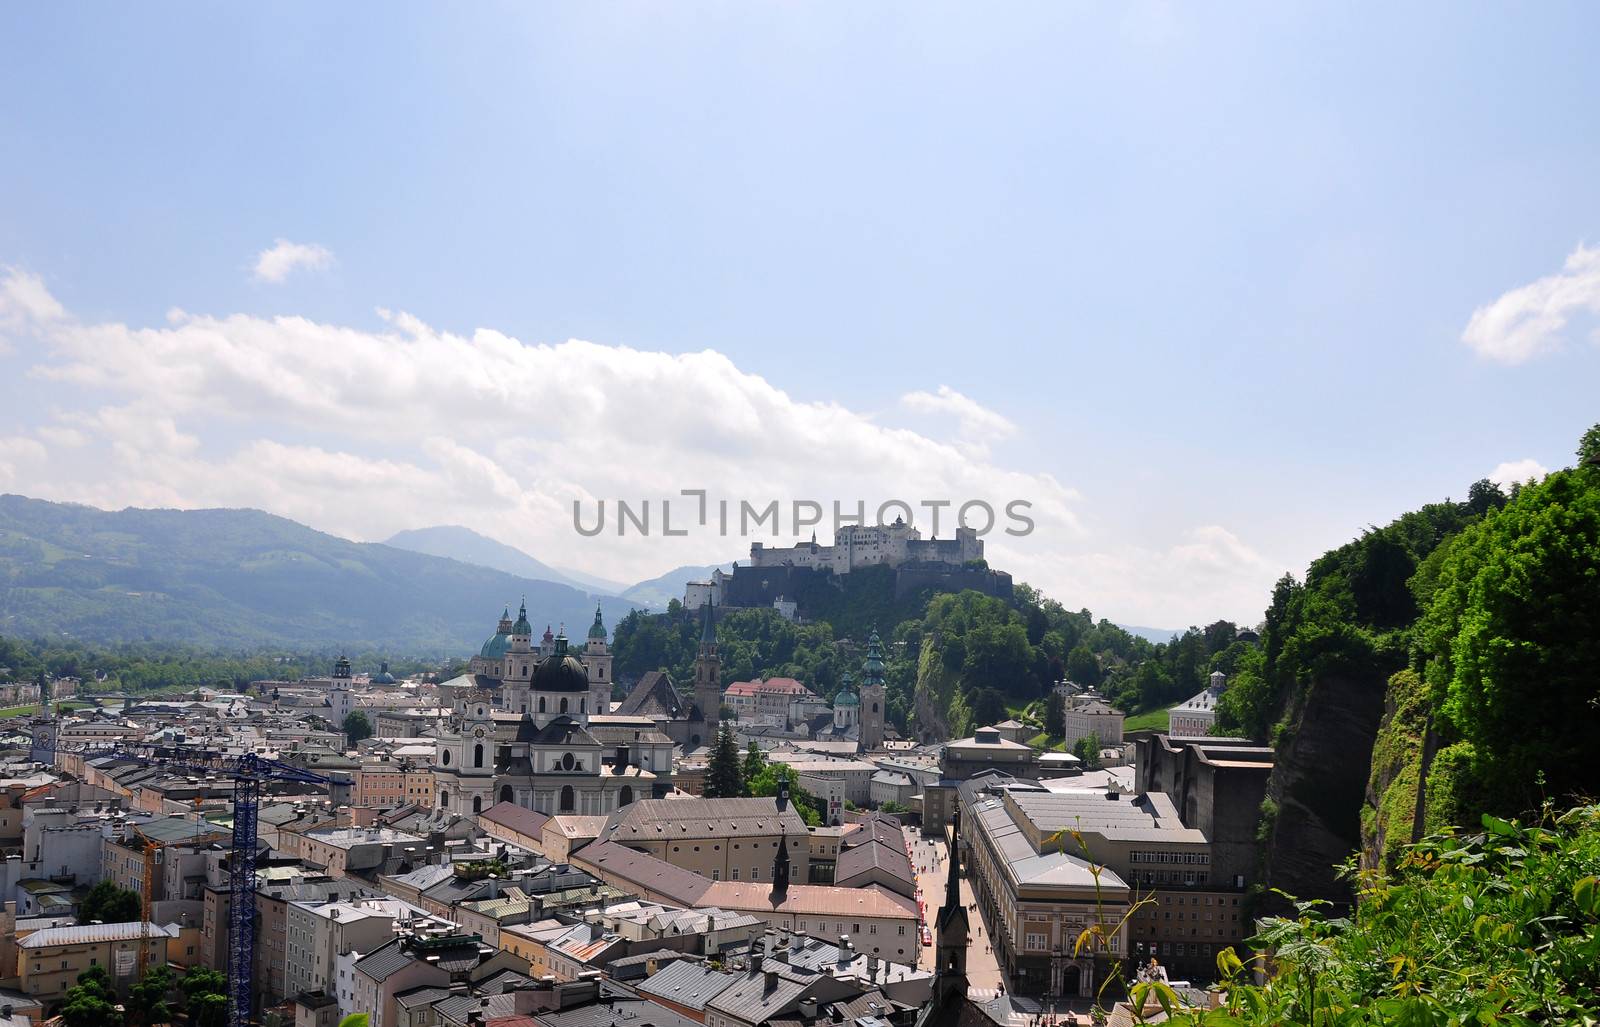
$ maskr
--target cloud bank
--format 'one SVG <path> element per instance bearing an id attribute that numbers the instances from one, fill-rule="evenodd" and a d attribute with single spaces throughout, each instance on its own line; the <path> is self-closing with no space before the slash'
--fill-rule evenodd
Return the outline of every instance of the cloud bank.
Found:
<path id="1" fill-rule="evenodd" d="M 1564 330 L 1572 316 L 1580 314 L 1600 315 L 1600 249 L 1579 245 L 1567 258 L 1561 271 L 1509 291 L 1474 312 L 1462 336 L 1463 342 L 1487 359 L 1514 366 L 1562 347 Z"/>
<path id="2" fill-rule="evenodd" d="M 1030 537 L 987 536 L 990 562 L 1073 606 L 1131 622 L 1179 626 L 1217 615 L 1255 619 L 1281 570 L 1220 525 L 1198 526 L 1164 549 L 1129 545 L 1105 534 L 1074 489 L 1046 472 L 1009 467 L 986 448 L 1018 431 L 1008 418 L 947 387 L 903 396 L 902 406 L 929 424 L 919 432 L 833 402 L 800 400 L 714 351 L 672 354 L 573 340 L 555 345 L 529 344 L 488 328 L 458 335 L 385 310 L 375 328 L 323 323 L 300 317 L 212 316 L 175 311 L 154 327 L 83 321 L 64 310 L 37 278 L 15 269 L 0 277 L 0 323 L 25 343 L 10 359 L 54 405 L 42 421 L 0 441 L 0 489 L 100 506 L 255 506 L 352 539 L 381 540 L 399 529 L 461 523 L 554 563 L 619 580 L 641 580 L 674 566 L 745 558 L 751 541 L 790 545 L 791 536 L 722 537 L 700 528 L 681 538 L 607 532 L 585 539 L 573 527 L 573 505 L 674 499 L 685 489 L 706 489 L 709 499 L 865 504 L 870 512 L 885 500 L 1028 503 L 1036 528 Z M 938 534 L 951 534 L 948 510 Z"/>

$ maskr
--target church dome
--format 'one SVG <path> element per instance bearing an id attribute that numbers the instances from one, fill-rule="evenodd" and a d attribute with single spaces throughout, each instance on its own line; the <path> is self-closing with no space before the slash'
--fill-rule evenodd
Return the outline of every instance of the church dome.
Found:
<path id="1" fill-rule="evenodd" d="M 555 651 L 535 666 L 530 688 L 536 692 L 553 692 L 586 693 L 590 690 L 587 673 L 582 663 L 568 652 L 565 635 L 557 637 Z"/>
<path id="2" fill-rule="evenodd" d="M 844 691 L 836 696 L 834 702 L 834 706 L 860 706 L 860 698 L 852 691 Z"/>
<path id="3" fill-rule="evenodd" d="M 483 643 L 479 655 L 485 659 L 496 660 L 503 658 L 509 649 L 511 640 L 509 635 L 505 633 L 496 633 Z"/>

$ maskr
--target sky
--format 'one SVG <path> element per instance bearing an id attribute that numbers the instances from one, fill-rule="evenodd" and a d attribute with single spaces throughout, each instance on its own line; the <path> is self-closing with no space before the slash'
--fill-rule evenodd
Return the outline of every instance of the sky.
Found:
<path id="1" fill-rule="evenodd" d="M 1372 526 L 1487 477 L 1515 481 L 1572 463 L 1577 437 L 1600 417 L 1599 7 L 1583 3 L 1534 5 L 788 4 L 449 5 L 284 3 L 258 7 L 10 5 L 0 12 L 0 490 L 101 506 L 254 506 L 360 541 L 432 524 L 463 524 L 555 564 L 626 582 L 793 539 L 723 534 L 709 526 L 663 538 L 659 503 L 702 488 L 712 502 L 880 502 L 1029 503 L 1030 535 L 987 534 L 989 561 L 1065 603 L 1123 623 L 1175 628 L 1219 618 L 1257 622 L 1273 581 Z M 578 534 L 572 511 L 655 503 L 653 535 Z"/>

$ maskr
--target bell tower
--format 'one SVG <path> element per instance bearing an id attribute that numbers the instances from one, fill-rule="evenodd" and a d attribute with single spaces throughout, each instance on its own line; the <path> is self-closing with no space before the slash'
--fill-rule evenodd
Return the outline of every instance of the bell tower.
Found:
<path id="1" fill-rule="evenodd" d="M 612 673 L 612 660 L 607 643 L 601 608 L 597 602 L 594 621 L 589 630 L 582 660 L 590 685 L 590 700 L 588 709 L 592 712 L 604 715 L 609 713 L 613 682 Z"/>
<path id="2" fill-rule="evenodd" d="M 859 745 L 862 753 L 881 748 L 885 735 L 886 695 L 885 672 L 881 641 L 877 631 L 873 629 L 869 639 L 867 656 L 862 665 L 863 678 L 860 689 L 859 732 Z"/>
<path id="3" fill-rule="evenodd" d="M 705 731 L 702 737 L 704 744 L 712 744 L 720 718 L 720 709 L 722 692 L 720 680 L 720 658 L 716 636 L 714 606 L 708 602 L 703 607 L 703 627 L 694 669 L 694 705 L 697 719 L 705 723 Z"/>

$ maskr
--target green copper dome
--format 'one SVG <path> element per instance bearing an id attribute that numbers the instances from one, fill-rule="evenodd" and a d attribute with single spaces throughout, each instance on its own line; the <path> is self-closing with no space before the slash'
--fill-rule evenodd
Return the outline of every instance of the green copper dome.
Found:
<path id="1" fill-rule="evenodd" d="M 597 603 L 594 621 L 588 632 L 588 638 L 604 640 L 606 636 L 606 630 L 603 624 L 601 608 Z"/>
<path id="2" fill-rule="evenodd" d="M 480 656 L 486 659 L 497 660 L 502 659 L 509 650 L 510 644 L 510 635 L 503 633 L 496 633 L 484 642 L 480 650 Z"/>
<path id="3" fill-rule="evenodd" d="M 834 706 L 860 706 L 860 700 L 854 691 L 847 691 L 842 691 L 835 697 Z"/>
<path id="4" fill-rule="evenodd" d="M 517 620 L 514 625 L 512 631 L 513 635 L 531 636 L 532 630 L 526 615 L 526 606 L 524 601 L 519 608 L 519 614 Z"/>

